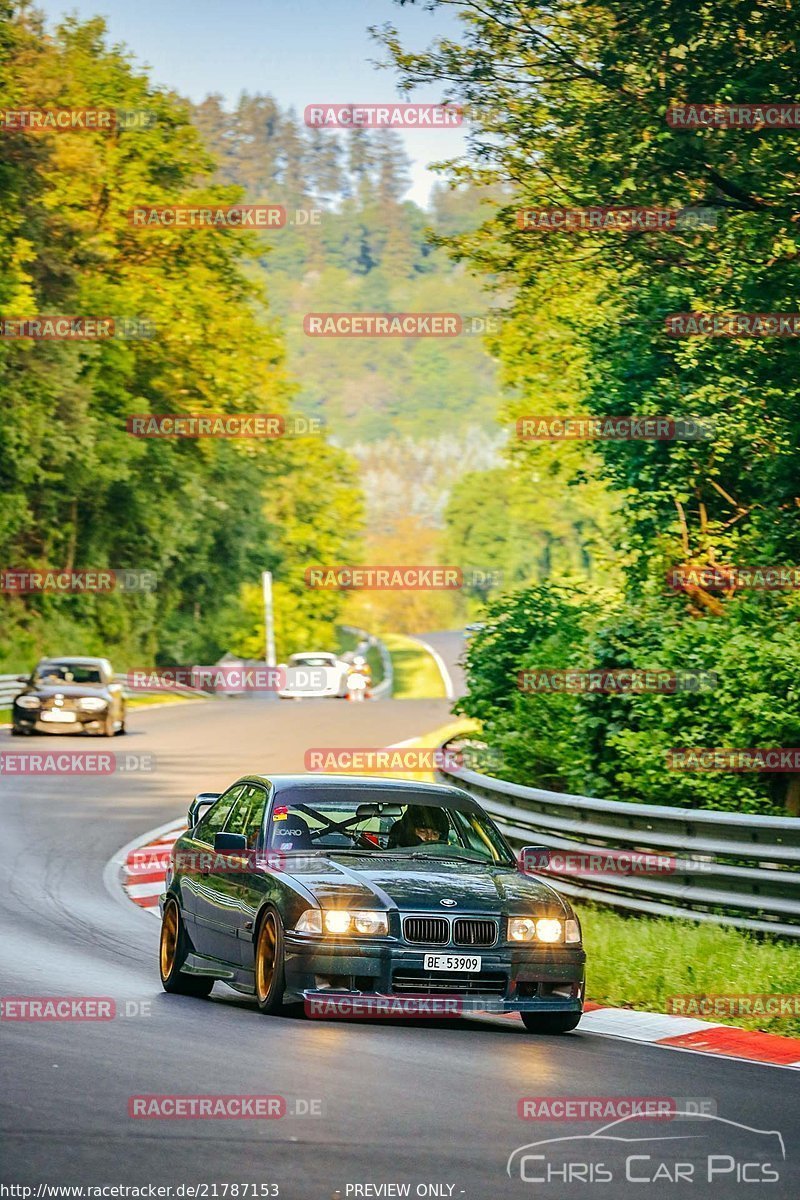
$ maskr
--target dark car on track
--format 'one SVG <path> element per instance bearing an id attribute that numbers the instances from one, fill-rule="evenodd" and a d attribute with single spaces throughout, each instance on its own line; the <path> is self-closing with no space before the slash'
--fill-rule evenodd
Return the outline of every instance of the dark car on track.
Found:
<path id="1" fill-rule="evenodd" d="M 255 998 L 262 1013 L 276 1014 L 286 1005 L 318 998 L 453 997 L 462 1002 L 459 1011 L 519 1012 L 531 1033 L 564 1033 L 576 1027 L 582 1014 L 585 958 L 579 924 L 568 902 L 541 878 L 521 871 L 509 843 L 472 797 L 455 787 L 376 778 L 313 775 L 242 777 L 223 794 L 200 794 L 190 805 L 187 831 L 175 844 L 161 900 L 160 974 L 165 991 L 207 996 L 218 979 Z"/>
<path id="2" fill-rule="evenodd" d="M 115 682 L 112 667 L 107 659 L 88 657 L 48 658 L 39 662 L 29 677 L 21 676 L 19 681 L 26 686 L 13 701 L 12 734 L 17 735 L 50 732 L 82 732 L 103 736 L 112 736 L 125 733 L 125 701 L 122 685 Z"/>

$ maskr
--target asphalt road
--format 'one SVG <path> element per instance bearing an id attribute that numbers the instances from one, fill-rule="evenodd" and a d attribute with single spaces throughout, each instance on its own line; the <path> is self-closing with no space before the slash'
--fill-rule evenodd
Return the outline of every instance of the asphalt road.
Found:
<path id="1" fill-rule="evenodd" d="M 249 1001 L 217 984 L 209 1001 L 167 996 L 160 990 L 156 960 L 158 921 L 103 885 L 104 866 L 124 843 L 182 813 L 196 790 L 218 790 L 246 771 L 302 770 L 304 750 L 311 745 L 382 745 L 434 728 L 448 719 L 446 701 L 392 702 L 359 706 L 336 702 L 272 703 L 244 700 L 133 711 L 130 736 L 112 743 L 117 753 L 154 754 L 156 770 L 101 777 L 0 776 L 3 882 L 0 894 L 1 996 L 112 996 L 121 1015 L 108 1022 L 2 1021 L 1 1183 L 19 1185 L 252 1184 L 249 1195 L 266 1195 L 261 1185 L 276 1184 L 283 1199 L 306 1200 L 405 1194 L 379 1185 L 409 1185 L 409 1194 L 489 1200 L 512 1196 L 612 1198 L 641 1195 L 642 1183 L 624 1183 L 629 1142 L 579 1143 L 590 1176 L 603 1162 L 612 1182 L 532 1184 L 505 1175 L 510 1152 L 532 1140 L 588 1134 L 599 1124 L 531 1123 L 517 1117 L 520 1096 L 647 1096 L 711 1099 L 724 1120 L 783 1134 L 788 1161 L 777 1161 L 778 1183 L 736 1183 L 739 1159 L 757 1159 L 766 1138 L 715 1123 L 714 1150 L 736 1162 L 709 1190 L 701 1183 L 653 1182 L 645 1186 L 648 1200 L 655 1197 L 766 1195 L 783 1198 L 800 1194 L 797 1170 L 798 1073 L 578 1033 L 536 1039 L 513 1025 L 478 1021 L 336 1022 L 261 1017 Z M 128 1117 L 128 1097 L 147 1094 L 282 1095 L 292 1114 L 277 1120 L 141 1120 Z M 684 1160 L 705 1145 L 694 1121 L 694 1140 L 636 1145 L 639 1178 L 654 1174 L 658 1160 Z M 107 748 L 109 743 L 67 738 L 13 739 L 2 730 L 0 752 L 57 747 L 74 750 Z M 627 1137 L 670 1135 L 662 1123 L 624 1127 Z M 535 1175 L 539 1164 L 529 1159 L 525 1174 Z"/>

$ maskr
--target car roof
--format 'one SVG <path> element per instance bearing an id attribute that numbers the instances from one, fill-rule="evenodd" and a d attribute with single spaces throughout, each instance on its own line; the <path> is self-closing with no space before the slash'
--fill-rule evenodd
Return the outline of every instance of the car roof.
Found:
<path id="1" fill-rule="evenodd" d="M 412 780 L 401 780 L 382 777 L 360 776 L 341 774 L 299 774 L 254 774 L 242 777 L 237 783 L 252 782 L 272 785 L 276 793 L 300 788 L 310 791 L 326 789 L 333 787 L 356 791 L 383 791 L 396 794 L 398 799 L 403 796 L 425 797 L 429 799 L 452 799 L 455 793 L 461 801 L 467 800 L 480 812 L 480 805 L 468 793 L 448 785 L 433 784 Z"/>
<path id="2" fill-rule="evenodd" d="M 54 655 L 41 657 L 37 666 L 42 662 L 53 663 L 77 663 L 89 665 L 102 665 L 106 664 L 107 660 L 103 658 L 95 657 L 72 655 Z"/>

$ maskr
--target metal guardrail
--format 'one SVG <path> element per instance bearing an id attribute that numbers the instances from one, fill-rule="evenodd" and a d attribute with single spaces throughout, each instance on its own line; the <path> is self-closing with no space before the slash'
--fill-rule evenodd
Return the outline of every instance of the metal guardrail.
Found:
<path id="1" fill-rule="evenodd" d="M 134 691 L 125 690 L 126 699 L 139 694 L 160 694 L 173 693 L 179 696 L 191 696 L 208 698 L 209 692 L 181 685 L 160 688 L 138 688 Z M 17 673 L 7 675 L 0 675 L 0 708 L 10 707 L 13 700 L 24 688 L 24 684 L 20 682 Z M 126 676 L 122 674 L 113 677 L 118 682 L 125 683 Z"/>
<path id="2" fill-rule="evenodd" d="M 360 628 L 342 624 L 342 629 L 357 636 L 364 642 L 377 650 L 381 659 L 383 677 L 382 681 L 371 689 L 371 699 L 377 700 L 391 697 L 393 689 L 393 667 L 391 657 L 385 644 L 377 637 Z"/>
<path id="3" fill-rule="evenodd" d="M 536 868 L 566 894 L 626 911 L 686 918 L 800 939 L 800 819 L 684 809 L 616 801 L 560 793 L 514 784 L 461 767 L 437 770 L 437 780 L 460 787 L 472 795 L 495 820 L 512 843 L 546 845 L 552 856 L 580 855 L 568 873 Z M 657 874 L 594 871 L 584 856 L 601 854 L 604 867 L 609 856 L 601 852 L 658 854 L 666 858 Z M 443 746 L 453 752 L 461 744 L 454 739 Z"/>
<path id="4" fill-rule="evenodd" d="M 0 708 L 10 707 L 11 703 L 23 688 L 23 684 L 19 682 L 17 674 L 10 674 L 8 675 L 0 675 Z"/>

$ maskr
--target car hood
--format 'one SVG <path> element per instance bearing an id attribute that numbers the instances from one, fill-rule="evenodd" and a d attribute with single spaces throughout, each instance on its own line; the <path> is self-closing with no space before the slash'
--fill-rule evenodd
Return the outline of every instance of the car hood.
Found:
<path id="1" fill-rule="evenodd" d="M 498 912 L 523 913 L 530 911 L 531 905 L 567 912 L 567 906 L 555 890 L 542 879 L 521 873 L 513 867 L 492 867 L 470 863 L 388 858 L 337 856 L 333 854 L 308 863 L 295 873 L 303 886 L 314 895 L 322 907 L 333 906 L 400 909 L 404 911 L 442 911 L 456 914 Z M 440 906 L 442 899 L 454 900 L 456 905 Z"/>
<path id="2" fill-rule="evenodd" d="M 78 685 L 74 684 L 50 685 L 36 685 L 25 687 L 23 694 L 32 694 L 42 698 L 50 698 L 56 695 L 77 698 L 95 696 L 105 699 L 109 699 L 109 693 L 103 685 Z"/>

